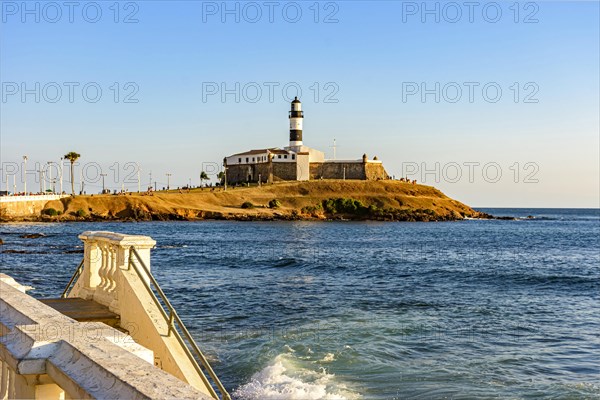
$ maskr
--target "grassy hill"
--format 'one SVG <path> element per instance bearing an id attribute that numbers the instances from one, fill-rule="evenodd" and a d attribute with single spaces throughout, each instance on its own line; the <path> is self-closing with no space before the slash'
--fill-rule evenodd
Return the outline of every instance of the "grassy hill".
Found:
<path id="1" fill-rule="evenodd" d="M 283 219 L 363 219 L 417 221 L 452 220 L 468 217 L 476 218 L 486 216 L 455 200 L 448 197 L 433 187 L 396 181 L 360 181 L 325 180 L 304 182 L 285 182 L 259 187 L 228 188 L 226 192 L 221 188 L 194 189 L 190 193 L 166 192 L 157 192 L 152 195 L 139 194 L 117 195 L 86 195 L 49 202 L 43 212 L 42 220 L 58 221 L 111 220 L 185 220 L 208 219 L 260 220 Z"/>
<path id="2" fill-rule="evenodd" d="M 486 216 L 455 200 L 448 197 L 434 187 L 395 181 L 360 181 L 325 180 L 305 182 L 284 182 L 270 185 L 236 188 L 195 189 L 188 193 L 170 192 L 157 192 L 152 195 L 138 194 L 118 195 L 89 195 L 63 199 L 49 202 L 40 216 L 33 218 L 48 221 L 158 220 L 185 220 L 218 219 L 253 220 L 338 219 L 420 221 L 456 220 L 466 217 L 474 218 Z"/>

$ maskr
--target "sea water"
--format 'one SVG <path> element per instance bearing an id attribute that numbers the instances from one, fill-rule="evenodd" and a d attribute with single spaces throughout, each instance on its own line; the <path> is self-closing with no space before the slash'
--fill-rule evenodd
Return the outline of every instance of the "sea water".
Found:
<path id="1" fill-rule="evenodd" d="M 38 297 L 58 297 L 82 257 L 78 234 L 86 230 L 103 230 L 152 236 L 158 243 L 152 254 L 152 271 L 229 391 L 238 399 L 359 399 L 506 398 L 600 398 L 600 212 L 596 209 L 487 209 L 492 214 L 520 217 L 513 221 L 496 220 L 431 223 L 329 222 L 242 222 L 220 221 L 188 222 L 28 224 L 3 224 L 0 228 L 1 248 L 0 271 L 12 275 L 18 282 L 35 287 L 29 294 Z M 20 238 L 25 233 L 44 233 L 43 237 L 32 239 Z"/>

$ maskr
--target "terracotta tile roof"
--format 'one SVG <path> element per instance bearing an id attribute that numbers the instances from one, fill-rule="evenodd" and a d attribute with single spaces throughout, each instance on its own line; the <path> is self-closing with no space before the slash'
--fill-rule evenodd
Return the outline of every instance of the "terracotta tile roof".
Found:
<path id="1" fill-rule="evenodd" d="M 239 156 L 243 156 L 261 154 L 267 153 L 276 154 L 289 154 L 291 153 L 286 150 L 285 150 L 277 148 L 271 148 L 267 149 L 255 149 L 248 151 L 240 153 L 237 153 L 230 156 L 229 157 Z"/>
<path id="2" fill-rule="evenodd" d="M 288 154 L 290 153 L 286 150 L 279 149 L 275 148 L 271 149 L 269 149 L 270 152 L 274 154 Z"/>
<path id="3" fill-rule="evenodd" d="M 259 154 L 263 154 L 268 152 L 270 150 L 268 149 L 253 149 L 255 150 L 245 151 L 247 152 L 238 153 L 231 155 L 231 157 L 236 156 L 252 155 Z"/>

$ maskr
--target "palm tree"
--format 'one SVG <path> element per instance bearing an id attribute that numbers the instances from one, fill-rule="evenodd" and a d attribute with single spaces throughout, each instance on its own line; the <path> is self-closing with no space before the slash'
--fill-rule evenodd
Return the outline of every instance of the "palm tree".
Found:
<path id="1" fill-rule="evenodd" d="M 202 171 L 200 175 L 201 184 L 201 188 L 203 186 L 203 182 L 204 180 L 208 180 L 209 178 L 206 172 L 204 171 Z"/>
<path id="2" fill-rule="evenodd" d="M 72 195 L 75 196 L 74 189 L 74 164 L 77 159 L 80 158 L 80 154 L 79 154 L 75 152 L 68 152 L 64 157 L 64 158 L 69 160 L 71 165 L 70 172 L 71 177 L 71 181 Z"/>

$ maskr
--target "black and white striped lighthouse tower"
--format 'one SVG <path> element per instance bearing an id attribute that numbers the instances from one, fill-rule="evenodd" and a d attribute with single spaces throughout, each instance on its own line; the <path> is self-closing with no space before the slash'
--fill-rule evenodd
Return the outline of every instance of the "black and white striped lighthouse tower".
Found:
<path id="1" fill-rule="evenodd" d="M 290 147 L 303 146 L 302 140 L 303 112 L 301 109 L 301 103 L 296 96 L 295 98 L 291 103 L 291 111 L 289 112 L 290 128 Z"/>

